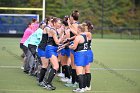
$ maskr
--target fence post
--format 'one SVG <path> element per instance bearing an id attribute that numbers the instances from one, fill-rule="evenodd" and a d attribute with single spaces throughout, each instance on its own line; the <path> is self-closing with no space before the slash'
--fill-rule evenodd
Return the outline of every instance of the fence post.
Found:
<path id="1" fill-rule="evenodd" d="M 122 30 L 120 30 L 120 39 L 122 39 Z"/>
<path id="2" fill-rule="evenodd" d="M 140 29 L 138 29 L 139 33 L 139 40 L 140 38 Z"/>
<path id="3" fill-rule="evenodd" d="M 103 33 L 104 35 L 103 30 L 103 24 L 104 20 L 103 22 L 104 14 L 104 0 L 102 0 L 102 25 L 101 34 L 101 38 L 103 38 Z"/>

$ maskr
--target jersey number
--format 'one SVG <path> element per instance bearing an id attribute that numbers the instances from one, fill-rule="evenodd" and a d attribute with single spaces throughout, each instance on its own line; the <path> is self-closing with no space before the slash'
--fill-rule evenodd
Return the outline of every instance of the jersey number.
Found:
<path id="1" fill-rule="evenodd" d="M 84 49 L 87 50 L 88 48 L 88 43 L 85 43 L 84 45 Z"/>

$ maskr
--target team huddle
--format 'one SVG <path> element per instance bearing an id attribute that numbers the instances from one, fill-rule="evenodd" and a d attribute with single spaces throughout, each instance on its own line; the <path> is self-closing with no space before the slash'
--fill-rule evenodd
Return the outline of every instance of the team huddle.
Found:
<path id="1" fill-rule="evenodd" d="M 52 83 L 53 80 L 56 75 L 60 77 L 60 81 L 65 82 L 65 86 L 68 87 L 75 87 L 77 88 L 72 91 L 75 92 L 80 92 L 90 91 L 91 89 L 91 83 L 90 85 L 91 79 L 90 66 L 94 59 L 93 53 L 91 49 L 92 36 L 91 31 L 93 30 L 93 26 L 91 22 L 89 21 L 85 21 L 81 23 L 78 22 L 79 16 L 79 12 L 76 10 L 72 12 L 70 16 L 66 16 L 62 19 L 55 17 L 50 16 L 46 18 L 42 22 L 38 23 L 36 19 L 33 19 L 31 23 L 29 23 L 20 42 L 20 47 L 23 51 L 25 55 L 24 60 L 23 66 L 24 72 L 30 75 L 38 77 L 37 78 L 37 84 L 42 87 L 49 90 L 55 90 L 56 88 Z"/>

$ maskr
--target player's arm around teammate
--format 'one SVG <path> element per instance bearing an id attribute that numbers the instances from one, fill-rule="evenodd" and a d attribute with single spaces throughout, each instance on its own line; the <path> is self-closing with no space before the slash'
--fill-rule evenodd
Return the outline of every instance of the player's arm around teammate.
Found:
<path id="1" fill-rule="evenodd" d="M 59 18 L 53 18 L 53 20 L 51 21 L 53 25 L 53 29 L 52 27 L 50 31 L 48 31 L 48 41 L 45 52 L 46 56 L 46 58 L 50 59 L 50 61 L 52 65 L 52 70 L 51 68 L 48 76 L 49 77 L 45 80 L 46 86 L 44 87 L 50 90 L 54 90 L 57 88 L 55 87 L 51 84 L 54 77 L 59 67 L 58 60 L 57 56 L 58 56 L 57 50 L 58 48 L 59 43 L 60 45 L 61 39 L 62 38 L 58 38 L 58 34 L 57 29 L 60 28 L 61 24 L 61 22 Z"/>
<path id="2" fill-rule="evenodd" d="M 91 64 L 94 60 L 94 56 L 93 52 L 91 48 L 92 38 L 92 33 L 91 32 L 93 29 L 94 28 L 91 22 L 89 21 L 85 21 L 86 27 L 86 32 L 85 32 L 88 39 L 88 46 L 87 55 L 88 57 L 87 58 L 89 63 L 90 64 L 86 65 L 85 70 L 85 82 L 86 86 L 85 84 L 86 87 L 84 88 L 88 91 L 89 90 L 91 90 L 91 83 L 90 85 L 91 79 L 91 74 L 90 70 Z"/>
<path id="3" fill-rule="evenodd" d="M 70 57 L 70 50 L 68 46 L 65 46 L 64 49 L 63 49 L 60 51 L 61 55 L 61 59 L 62 69 L 65 77 L 64 77 L 60 79 L 62 82 L 66 82 L 71 83 L 71 79 L 70 75 L 71 71 L 70 73 L 71 70 L 70 65 L 71 64 Z M 65 40 L 68 40 L 66 39 L 71 37 L 69 35 L 70 31 L 67 21 L 68 17 L 66 15 L 64 19 L 66 20 L 63 20 L 63 24 L 65 25 L 65 29 L 64 33 L 63 33 L 65 38 L 64 43 L 65 44 L 69 43 Z"/>
<path id="4" fill-rule="evenodd" d="M 41 59 L 41 64 L 42 62 L 40 72 L 38 76 L 38 83 L 39 85 L 44 87 L 45 85 L 45 83 L 43 81 L 45 74 L 47 70 L 49 59 L 46 58 L 45 53 L 45 47 L 47 46 L 48 36 L 48 32 L 51 28 L 51 24 L 52 25 L 50 21 L 52 20 L 52 17 L 47 17 L 45 21 L 46 21 L 46 26 L 43 30 L 42 39 L 38 47 L 38 55 Z"/>
<path id="5" fill-rule="evenodd" d="M 79 84 L 79 88 L 78 88 L 72 91 L 77 92 L 84 92 L 84 86 L 85 88 L 84 81 L 84 73 L 83 73 L 85 69 L 85 66 L 88 65 L 87 58 L 87 54 L 86 56 L 87 52 L 87 38 L 84 32 L 85 32 L 85 25 L 84 27 L 81 23 L 78 27 L 78 31 L 79 35 L 77 35 L 74 41 L 74 44 L 68 47 L 74 50 L 75 51 L 74 56 L 74 62 L 76 66 L 76 71 L 78 76 Z"/>
<path id="6" fill-rule="evenodd" d="M 74 10 L 68 19 L 68 22 L 67 20 L 70 30 L 70 34 L 69 32 L 70 38 L 74 37 L 75 39 L 75 37 L 78 33 L 77 32 L 79 23 L 78 20 L 79 16 L 79 13 L 76 9 L 75 12 Z M 71 64 L 72 70 L 71 68 L 72 76 L 72 82 L 71 83 L 73 84 L 68 84 L 65 86 L 71 87 L 75 87 L 78 81 L 77 77 L 76 72 L 74 61 L 74 51 L 70 49 L 71 50 L 70 53 Z"/>

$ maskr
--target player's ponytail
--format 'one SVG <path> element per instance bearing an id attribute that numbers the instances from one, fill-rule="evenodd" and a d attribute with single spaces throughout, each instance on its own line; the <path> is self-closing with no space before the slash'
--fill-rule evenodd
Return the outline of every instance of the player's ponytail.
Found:
<path id="1" fill-rule="evenodd" d="M 54 19 L 53 18 L 52 16 L 47 16 L 49 17 L 46 17 L 45 21 L 48 26 L 48 22 Z"/>
<path id="2" fill-rule="evenodd" d="M 79 16 L 79 12 L 76 10 L 72 12 L 71 16 L 72 16 L 74 20 L 78 21 Z"/>
<path id="3" fill-rule="evenodd" d="M 88 28 L 88 31 L 92 31 L 94 28 L 93 24 L 89 21 L 85 21 L 86 24 Z"/>
<path id="4" fill-rule="evenodd" d="M 69 17 L 70 16 L 65 16 L 62 22 L 65 26 L 68 26 L 68 22 L 67 21 Z"/>
<path id="5" fill-rule="evenodd" d="M 87 27 L 86 23 L 81 23 L 83 24 L 79 24 L 78 27 L 81 31 L 81 32 L 85 32 L 86 30 L 86 25 Z"/>

